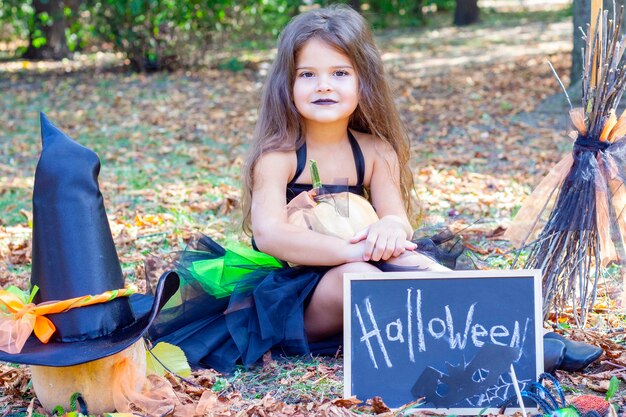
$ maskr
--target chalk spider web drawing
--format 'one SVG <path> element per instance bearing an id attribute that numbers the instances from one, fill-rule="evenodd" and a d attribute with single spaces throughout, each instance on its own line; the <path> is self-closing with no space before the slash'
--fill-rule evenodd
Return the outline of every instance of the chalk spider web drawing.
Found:
<path id="1" fill-rule="evenodd" d="M 515 394 L 515 390 L 513 382 L 510 380 L 506 380 L 505 376 L 510 379 L 510 374 L 505 374 L 499 377 L 498 384 L 489 387 L 484 393 L 466 399 L 468 407 L 483 407 L 489 405 L 501 403 Z M 530 379 L 526 379 L 522 380 L 517 380 L 521 391 L 525 390 L 527 386 L 532 380 Z"/>
<path id="2" fill-rule="evenodd" d="M 469 403 L 473 406 L 479 406 L 487 404 L 493 405 L 495 399 L 504 399 L 508 398 L 507 394 L 512 386 L 512 381 L 506 381 L 502 376 L 507 374 L 511 366 L 520 356 L 520 350 L 517 348 L 492 344 L 484 344 L 478 351 L 472 360 L 468 363 L 463 362 L 457 366 L 447 363 L 447 373 L 428 366 L 422 373 L 414 385 L 411 391 L 415 398 L 424 397 L 427 404 L 432 404 L 436 407 L 452 407 L 461 404 Z"/>

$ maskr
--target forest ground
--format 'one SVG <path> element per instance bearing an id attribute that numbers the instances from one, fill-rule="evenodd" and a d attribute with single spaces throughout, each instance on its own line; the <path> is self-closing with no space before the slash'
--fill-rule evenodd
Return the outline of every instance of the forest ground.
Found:
<path id="1" fill-rule="evenodd" d="M 249 240 L 239 229 L 239 172 L 256 119 L 259 94 L 274 50 L 238 50 L 217 54 L 214 68 L 147 75 L 130 73 L 119 57 L 110 53 L 86 53 L 61 63 L 0 60 L 0 242 L 0 285 L 27 288 L 30 270 L 31 198 L 34 172 L 41 146 L 38 113 L 43 110 L 50 120 L 82 144 L 96 151 L 102 160 L 100 183 L 125 278 L 143 288 L 144 258 L 181 249 L 192 235 L 201 232 L 221 242 L 226 239 Z M 426 28 L 386 31 L 376 34 L 412 143 L 411 162 L 425 225 L 460 231 L 479 268 L 509 268 L 512 248 L 499 238 L 526 197 L 547 171 L 572 147 L 566 132 L 566 100 L 556 98 L 561 89 L 546 62 L 550 60 L 567 86 L 572 42 L 572 24 L 563 2 L 530 3 L 519 11 L 520 2 L 511 2 L 511 11 L 483 11 L 483 23 L 463 29 L 450 26 L 451 16 L 433 17 Z M 355 415 L 387 412 L 376 402 L 365 405 L 342 400 L 342 357 L 334 358 L 304 358 L 288 361 L 267 357 L 262 365 L 251 370 L 240 369 L 233 375 L 220 375 L 212 371 L 198 371 L 190 378 L 216 393 L 215 415 Z M 585 332 L 573 332 L 573 337 L 598 342 L 608 351 L 601 361 L 584 373 L 559 373 L 571 392 L 606 389 L 609 378 L 615 374 L 625 381 L 626 361 L 622 349 L 623 317 L 614 300 L 603 296 L 596 307 Z M 4 365 L 0 367 L 0 414 L 21 415 L 38 408 L 30 390 L 28 368 Z M 197 401 L 202 390 L 171 379 L 182 401 Z M 616 284 L 609 280 L 603 288 L 612 289 Z M 625 402 L 621 390 L 615 403 Z"/>

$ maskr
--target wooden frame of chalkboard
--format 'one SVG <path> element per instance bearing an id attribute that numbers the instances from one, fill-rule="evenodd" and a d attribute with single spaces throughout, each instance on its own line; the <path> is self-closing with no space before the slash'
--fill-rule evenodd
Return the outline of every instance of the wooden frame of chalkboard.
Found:
<path id="1" fill-rule="evenodd" d="M 543 346 L 541 276 L 540 270 L 481 270 L 483 271 L 347 273 L 344 277 L 344 398 L 355 396 L 363 401 L 378 395 L 389 406 L 396 409 L 423 397 L 426 401 L 416 409 L 459 415 L 475 415 L 481 412 L 494 413 L 502 401 L 516 394 L 510 371 L 512 365 L 521 391 L 543 372 Z M 536 409 L 535 404 L 525 403 L 527 409 Z"/>

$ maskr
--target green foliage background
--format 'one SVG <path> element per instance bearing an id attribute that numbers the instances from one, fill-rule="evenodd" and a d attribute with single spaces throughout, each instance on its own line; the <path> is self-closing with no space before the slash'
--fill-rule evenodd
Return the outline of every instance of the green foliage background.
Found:
<path id="1" fill-rule="evenodd" d="M 248 46 L 264 48 L 272 44 L 283 26 L 294 16 L 304 9 L 318 5 L 326 6 L 338 1 L 318 0 L 307 2 L 300 0 L 65 0 L 63 11 L 65 22 L 66 40 L 70 51 L 79 50 L 89 45 L 111 45 L 117 51 L 125 53 L 135 71 L 156 70 L 200 65 L 210 48 L 234 46 L 244 43 Z M 423 25 L 424 21 L 422 10 L 424 6 L 434 6 L 438 10 L 451 10 L 454 6 L 455 0 L 372 0 L 366 2 L 360 1 L 362 12 L 375 28 Z M 47 40 L 40 27 L 54 24 L 54 18 L 44 13 L 36 13 L 33 0 L 0 0 L 0 40 L 11 38 L 31 39 L 35 47 L 45 46 Z M 26 45 L 15 51 L 17 56 L 24 52 Z M 345 0 L 340 2 L 354 4 Z"/>

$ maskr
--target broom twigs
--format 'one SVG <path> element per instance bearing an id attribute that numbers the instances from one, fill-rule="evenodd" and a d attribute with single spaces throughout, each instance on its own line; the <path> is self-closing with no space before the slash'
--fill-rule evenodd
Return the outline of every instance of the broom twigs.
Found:
<path id="1" fill-rule="evenodd" d="M 588 293 L 589 277 L 589 273 L 591 265 L 591 257 L 588 257 L 585 249 L 589 243 L 590 237 L 590 233 L 583 233 L 584 238 L 578 248 L 579 253 L 578 258 L 580 266 L 576 266 L 578 273 L 579 303 L 581 307 L 580 320 L 580 324 L 584 324 L 586 321 L 586 312 L 588 310 L 584 307 L 589 306 L 587 297 Z M 571 291 L 572 296 L 576 292 Z"/>
<path id="2" fill-rule="evenodd" d="M 549 65 L 561 88 L 564 93 L 569 105 L 570 109 L 570 110 L 574 109 L 568 93 L 556 71 L 551 62 L 548 59 L 548 65 Z"/>
<path id="3" fill-rule="evenodd" d="M 557 287 L 558 270 L 554 273 L 555 266 L 559 264 L 556 258 L 561 252 L 561 246 L 563 246 L 563 239 L 565 239 L 565 247 L 569 237 L 568 234 L 554 233 L 547 246 L 541 245 L 534 251 L 533 256 L 529 261 L 532 266 L 537 267 L 544 271 L 545 275 L 543 286 L 544 295 L 544 316 L 549 310 L 550 304 L 556 299 L 555 294 Z M 541 256 L 545 256 L 544 260 Z"/>
<path id="4" fill-rule="evenodd" d="M 606 81 L 607 55 L 607 19 L 606 19 L 608 11 L 605 11 L 598 16 L 602 22 L 601 29 L 597 40 L 599 47 L 598 59 L 596 68 L 597 74 L 597 82 L 596 86 L 599 91 L 598 91 L 596 103 L 596 110 L 606 103 L 601 99 L 604 97 L 603 90 Z M 597 114 L 601 119 L 604 113 L 598 110 Z"/>
<path id="5" fill-rule="evenodd" d="M 618 65 L 621 61 L 624 51 L 624 40 L 626 36 L 621 34 L 621 38 L 617 41 L 618 45 L 618 51 L 616 54 L 615 64 Z M 620 9 L 620 16 L 618 21 L 617 19 L 616 28 L 616 32 L 619 32 L 621 29 L 621 24 L 623 17 L 624 9 L 623 5 Z M 618 36 L 620 35 L 615 35 Z"/>
<path id="6" fill-rule="evenodd" d="M 589 282 L 588 278 L 590 267 L 590 259 L 587 255 L 583 245 L 582 244 L 578 246 L 578 253 L 576 265 L 573 266 L 574 276 L 577 276 L 578 280 L 578 285 L 579 293 L 577 298 L 575 295 L 575 284 L 574 280 L 570 280 L 567 294 L 571 295 L 573 307 L 578 310 L 576 300 L 580 306 L 580 314 L 575 315 L 578 325 L 583 325 L 586 321 L 586 315 L 588 302 L 587 297 L 587 291 Z M 583 233 L 582 241 L 584 245 L 588 244 L 590 233 Z"/>
<path id="7" fill-rule="evenodd" d="M 609 35 L 609 27 L 608 10 L 604 10 L 601 15 L 602 23 L 601 31 L 601 35 L 599 40 L 601 44 L 601 62 L 599 65 L 605 66 L 608 61 L 608 54 L 610 49 L 609 38 L 608 33 Z"/>
<path id="8" fill-rule="evenodd" d="M 602 123 L 603 116 L 604 116 L 602 107 L 605 104 L 603 100 L 604 96 L 604 77 L 601 72 L 598 78 L 598 83 L 595 89 L 595 95 L 591 112 L 591 128 L 590 132 L 594 138 L 599 136 L 601 131 Z M 602 68 L 599 64 L 599 70 Z"/>
<path id="9" fill-rule="evenodd" d="M 596 135 L 596 120 L 598 116 L 598 103 L 600 100 L 596 100 L 598 89 L 598 67 L 602 67 L 602 50 L 599 38 L 601 33 L 598 30 L 601 20 L 601 14 L 599 13 L 596 18 L 595 24 L 590 30 L 594 32 L 590 34 L 587 52 L 589 55 L 588 65 L 583 70 L 589 74 L 590 84 L 586 87 L 588 88 L 587 101 L 582 103 L 588 116 L 589 120 L 588 132 L 592 135 Z"/>
<path id="10" fill-rule="evenodd" d="M 612 38 L 610 44 L 612 45 L 612 49 L 611 54 L 613 57 L 617 57 L 617 51 L 620 46 L 619 43 L 619 33 L 621 21 L 615 19 L 615 15 L 613 20 L 614 21 L 610 21 L 610 25 L 615 27 L 613 29 Z M 619 61 L 612 60 L 612 68 L 616 70 Z M 621 19 L 622 10 L 620 7 L 620 19 Z M 615 10 L 614 13 L 615 14 Z"/>
<path id="11" fill-rule="evenodd" d="M 593 137 L 599 135 L 603 128 L 608 116 L 612 110 L 616 108 L 623 94 L 626 82 L 623 65 L 619 66 L 626 47 L 624 43 L 624 36 L 620 37 L 621 21 L 624 11 L 621 5 L 618 13 L 617 8 L 613 11 L 613 19 L 608 19 L 608 10 L 598 14 L 592 27 L 588 27 L 588 31 L 594 31 L 583 37 L 587 40 L 587 50 L 585 54 L 583 69 L 583 105 L 589 120 L 588 132 Z"/>
<path id="12" fill-rule="evenodd" d="M 591 290 L 591 301 L 590 305 L 592 308 L 595 304 L 597 299 L 597 289 L 600 276 L 601 275 L 600 262 L 596 262 L 595 265 L 595 277 Z M 600 246 L 598 241 L 596 244 L 596 254 L 600 255 Z"/>
<path id="13" fill-rule="evenodd" d="M 590 37 L 587 51 L 589 55 L 586 68 L 584 66 L 584 71 L 587 75 L 588 81 L 586 93 L 584 96 L 583 107 L 589 121 L 588 128 L 588 132 L 592 134 L 595 124 L 595 118 L 597 113 L 592 111 L 596 101 L 595 99 L 597 87 L 597 79 L 596 68 L 598 59 L 597 58 L 599 48 L 593 46 L 598 46 L 598 34 L 596 30 Z"/>
<path id="14" fill-rule="evenodd" d="M 558 197 L 556 205 L 565 211 L 553 211 L 544 230 L 541 242 L 534 247 L 527 260 L 527 265 L 541 268 L 544 272 L 544 282 L 543 287 L 545 296 L 543 305 L 545 317 L 553 308 L 557 310 L 567 303 L 576 305 L 580 303 L 580 309 L 576 307 L 576 323 L 586 323 L 589 302 L 595 299 L 592 289 L 595 282 L 589 278 L 596 253 L 597 232 L 594 227 L 596 207 L 595 200 L 588 197 L 595 194 L 595 181 L 585 172 L 574 172 L 568 176 Z M 585 167 L 583 160 L 576 166 Z M 574 212 L 564 210 L 576 207 Z M 572 226 L 577 227 L 572 231 Z M 579 290 L 577 295 L 575 289 Z"/>
<path id="15" fill-rule="evenodd" d="M 567 290 L 564 295 L 564 299 L 569 295 L 572 299 L 572 303 L 576 305 L 575 287 L 576 289 L 576 277 L 577 279 L 577 287 L 579 291 L 578 299 L 581 306 L 586 306 L 586 295 L 585 290 L 587 286 L 588 263 L 586 262 L 585 245 L 588 244 L 588 233 L 583 232 L 578 232 L 582 238 L 578 239 L 579 244 L 572 244 L 568 250 L 578 254 L 575 258 L 575 263 L 571 266 L 570 277 L 567 283 Z M 585 309 L 581 308 L 581 316 L 576 315 L 575 317 L 577 320 L 578 324 L 585 322 Z M 563 277 L 566 279 L 567 275 Z"/>
<path id="16" fill-rule="evenodd" d="M 582 308 L 581 310 L 583 322 L 582 321 L 583 326 L 586 322 L 586 313 L 591 310 L 596 303 L 597 285 L 600 273 L 600 262 L 591 263 L 593 259 L 599 259 L 600 252 L 599 243 L 597 238 L 597 234 L 594 233 L 594 245 L 590 247 L 591 254 L 587 257 L 586 274 L 587 278 L 593 274 L 594 280 L 588 279 L 586 281 L 586 286 L 584 290 L 584 297 L 585 295 L 584 303 L 580 302 L 582 307 L 588 306 L 588 308 Z M 593 266 L 594 274 L 590 273 Z"/>

